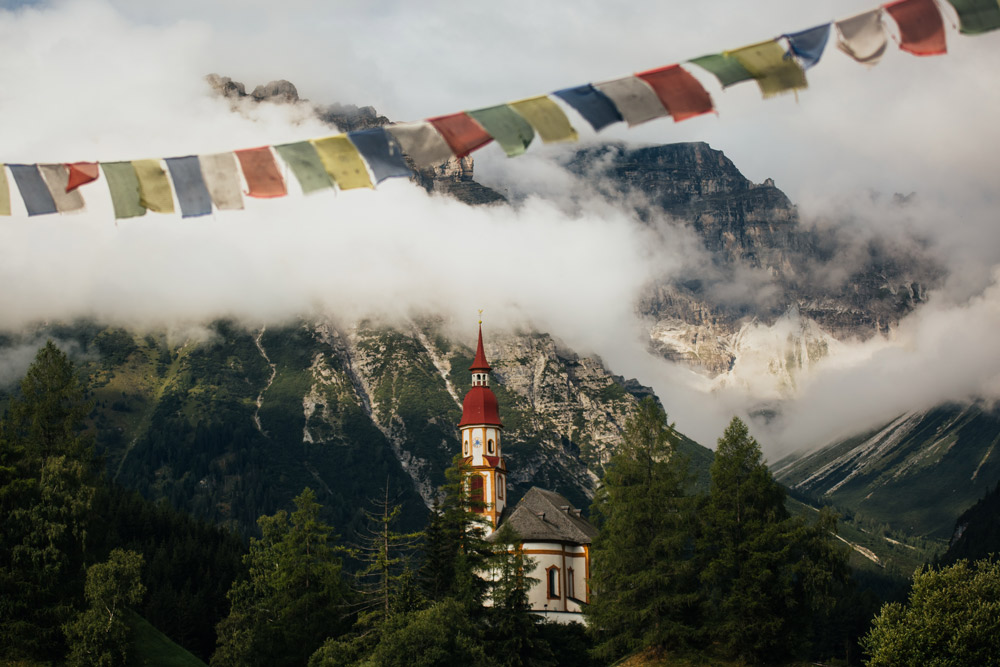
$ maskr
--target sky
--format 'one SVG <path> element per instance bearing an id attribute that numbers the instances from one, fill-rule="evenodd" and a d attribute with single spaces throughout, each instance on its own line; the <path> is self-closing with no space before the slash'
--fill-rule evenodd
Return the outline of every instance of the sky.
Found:
<path id="1" fill-rule="evenodd" d="M 191 331 L 216 316 L 238 317 L 254 326 L 301 316 L 330 317 L 346 323 L 365 315 L 407 316 L 428 311 L 443 313 L 460 330 L 483 307 L 488 325 L 538 327 L 582 353 L 598 353 L 614 371 L 654 386 L 680 429 L 711 446 L 732 414 L 747 414 L 761 398 L 749 390 L 718 390 L 705 376 L 648 356 L 634 304 L 649 281 L 680 277 L 700 250 L 682 226 L 640 224 L 630 212 L 587 198 L 582 185 L 551 165 L 566 147 L 534 145 L 524 157 L 508 159 L 493 145 L 476 153 L 478 178 L 499 188 L 528 195 L 518 208 L 472 209 L 393 180 L 372 191 L 333 192 L 248 203 L 247 210 L 187 220 L 164 214 L 114 222 L 106 195 L 88 185 L 86 213 L 28 219 L 20 209 L 0 227 L 0 329 L 14 330 L 34 322 L 88 316 L 126 325 Z M 286 78 L 311 102 L 370 105 L 394 120 L 413 120 L 501 103 L 719 52 L 873 9 L 877 3 L 855 0 L 792 0 L 610 3 L 595 0 L 491 3 L 285 0 L 173 0 L 47 0 L 0 3 L 0 160 L 6 163 L 136 159 L 216 152 L 326 136 L 332 132 L 299 107 L 231 104 L 213 95 L 202 78 L 213 71 L 253 86 Z M 890 47 L 881 64 L 869 69 L 829 47 L 809 76 L 808 90 L 764 101 L 752 82 L 721 90 L 712 78 L 692 68 L 712 95 L 719 113 L 676 123 L 663 118 L 629 130 L 620 124 L 597 135 L 571 114 L 583 143 L 615 139 L 635 145 L 703 140 L 724 153 L 755 183 L 770 177 L 797 205 L 804 225 L 833 226 L 842 234 L 905 245 L 920 237 L 949 273 L 943 287 L 888 337 L 850 343 L 801 378 L 778 423 L 755 430 L 770 458 L 940 402 L 1000 395 L 998 187 L 1000 32 L 973 37 L 958 35 L 947 12 L 949 54 L 919 58 Z M 915 204 L 901 213 L 873 200 L 872 193 L 916 193 Z M 0 363 L 0 374 L 17 372 L 24 350 Z M 569 193 L 588 202 L 582 209 L 564 206 Z"/>

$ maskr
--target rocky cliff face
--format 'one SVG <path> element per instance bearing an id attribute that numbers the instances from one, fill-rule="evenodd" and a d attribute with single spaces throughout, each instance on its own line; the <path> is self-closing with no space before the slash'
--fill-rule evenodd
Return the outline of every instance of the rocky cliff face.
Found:
<path id="1" fill-rule="evenodd" d="M 643 219 L 662 218 L 691 229 L 707 250 L 708 266 L 689 266 L 690 276 L 649 286 L 638 307 L 650 322 L 650 349 L 670 359 L 685 362 L 722 381 L 735 381 L 741 366 L 779 375 L 776 379 L 790 387 L 797 368 L 822 356 L 838 340 L 869 337 L 887 331 L 925 299 L 927 290 L 941 279 L 941 271 L 923 255 L 890 249 L 874 241 L 862 248 L 850 248 L 855 263 L 846 270 L 841 262 L 845 244 L 832 233 L 803 228 L 796 208 L 770 179 L 756 185 L 745 178 L 725 155 L 702 142 L 629 149 L 618 144 L 582 149 L 567 161 L 567 168 L 609 196 L 629 202 Z M 740 283 L 742 275 L 752 275 L 756 286 L 738 298 L 724 292 L 726 286 Z M 796 334 L 783 325 L 765 335 L 764 328 L 793 320 L 800 331 Z M 767 349 L 771 361 L 741 359 L 748 350 L 759 356 Z"/>
<path id="2" fill-rule="evenodd" d="M 110 476 L 124 485 L 206 517 L 251 531 L 257 516 L 287 505 L 306 485 L 314 489 L 339 530 L 349 531 L 362 520 L 361 510 L 389 484 L 404 508 L 404 523 L 419 525 L 459 447 L 458 432 L 462 399 L 469 388 L 475 329 L 462 341 L 446 337 L 440 321 L 432 319 L 394 324 L 363 322 L 341 327 L 329 322 L 297 322 L 283 327 L 249 330 L 232 322 L 215 322 L 205 336 L 175 342 L 161 332 L 138 333 L 87 323 L 49 327 L 32 335 L 51 336 L 72 351 L 95 404 L 91 419 Z M 650 390 L 612 375 L 597 358 L 576 356 L 549 336 L 532 332 L 486 332 L 486 351 L 494 367 L 493 382 L 505 428 L 503 450 L 510 472 L 510 498 L 513 503 L 532 485 L 557 490 L 579 507 L 588 508 L 602 462 L 607 460 L 638 400 Z M 686 439 L 682 445 L 703 478 L 709 453 Z M 25 343 L 18 335 L 0 339 L 0 353 Z M 1 404 L 11 387 L 1 387 Z"/>

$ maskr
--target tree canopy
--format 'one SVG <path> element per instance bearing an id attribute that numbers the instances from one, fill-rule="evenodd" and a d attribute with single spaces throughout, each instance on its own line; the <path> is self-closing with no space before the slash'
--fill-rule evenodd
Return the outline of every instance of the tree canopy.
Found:
<path id="1" fill-rule="evenodd" d="M 862 641 L 862 646 L 870 658 L 867 664 L 871 667 L 886 667 L 898 665 L 921 665 L 927 667 L 952 667 L 998 664 L 1000 656 L 1000 562 L 985 560 L 972 563 L 961 560 L 952 565 L 938 569 L 923 567 L 914 574 L 912 587 L 906 604 L 895 602 L 885 604 L 873 622 L 872 628 Z"/>

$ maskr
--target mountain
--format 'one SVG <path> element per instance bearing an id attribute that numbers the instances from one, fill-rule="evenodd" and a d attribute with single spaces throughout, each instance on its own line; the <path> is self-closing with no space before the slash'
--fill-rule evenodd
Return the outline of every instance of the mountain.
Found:
<path id="1" fill-rule="evenodd" d="M 775 477 L 796 492 L 850 510 L 860 516 L 906 534 L 928 538 L 944 544 L 951 536 L 958 516 L 994 488 L 1000 478 L 1000 414 L 979 405 L 950 405 L 902 415 L 874 430 L 803 455 L 792 455 L 776 462 L 772 467 Z"/>
<path id="2" fill-rule="evenodd" d="M 473 332 L 461 343 L 446 337 L 443 321 L 432 319 L 391 324 L 368 321 L 342 327 L 330 322 L 299 322 L 253 330 L 228 321 L 215 322 L 200 334 L 175 340 L 163 332 L 137 333 L 89 322 L 53 326 L 0 339 L 0 354 L 52 336 L 71 353 L 95 403 L 90 418 L 112 479 L 153 499 L 164 499 L 199 516 L 251 530 L 257 517 L 283 507 L 307 485 L 315 490 L 337 530 L 349 535 L 360 526 L 364 506 L 388 487 L 402 505 L 404 526 L 421 526 L 444 471 L 459 450 L 458 433 L 462 398 L 470 386 Z M 613 375 L 598 358 L 578 356 L 547 334 L 490 332 L 485 341 L 505 429 L 504 451 L 508 464 L 511 503 L 533 485 L 557 490 L 578 507 L 588 508 L 600 469 L 641 397 L 651 390 Z M 677 434 L 702 484 L 712 453 Z"/>
<path id="3" fill-rule="evenodd" d="M 960 515 L 956 521 L 947 550 L 940 559 L 943 564 L 951 564 L 960 559 L 977 560 L 989 557 L 995 559 L 1000 557 L 1000 482 L 994 488 L 974 505 Z"/>
<path id="4" fill-rule="evenodd" d="M 792 363 L 782 365 L 775 386 L 794 384 L 799 362 L 820 359 L 837 340 L 864 339 L 886 332 L 926 299 L 927 290 L 940 283 L 942 270 L 923 253 L 918 239 L 907 251 L 873 238 L 861 242 L 838 233 L 836 226 L 824 229 L 803 224 L 797 209 L 769 178 L 756 185 L 743 176 L 729 158 L 702 141 L 635 148 L 613 143 L 581 149 L 564 162 L 567 169 L 611 198 L 629 203 L 640 217 L 649 221 L 661 220 L 691 230 L 706 252 L 686 267 L 683 278 L 652 284 L 643 296 L 638 309 L 649 320 L 650 346 L 657 353 L 672 360 L 685 362 L 723 383 L 744 382 L 754 373 L 740 372 L 738 367 L 754 334 L 783 320 L 791 320 L 801 332 L 767 346 L 766 354 L 777 361 L 793 356 Z M 739 284 L 747 286 L 743 294 L 732 290 Z M 896 205 L 905 206 L 907 200 L 899 198 Z"/>

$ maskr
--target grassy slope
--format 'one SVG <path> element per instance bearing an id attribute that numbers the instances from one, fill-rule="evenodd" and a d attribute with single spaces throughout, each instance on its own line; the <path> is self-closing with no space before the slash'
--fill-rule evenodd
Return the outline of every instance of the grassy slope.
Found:
<path id="1" fill-rule="evenodd" d="M 129 622 L 135 632 L 133 645 L 137 659 L 135 664 L 143 666 L 168 667 L 205 667 L 205 663 L 172 641 L 137 614 L 130 614 Z"/>

